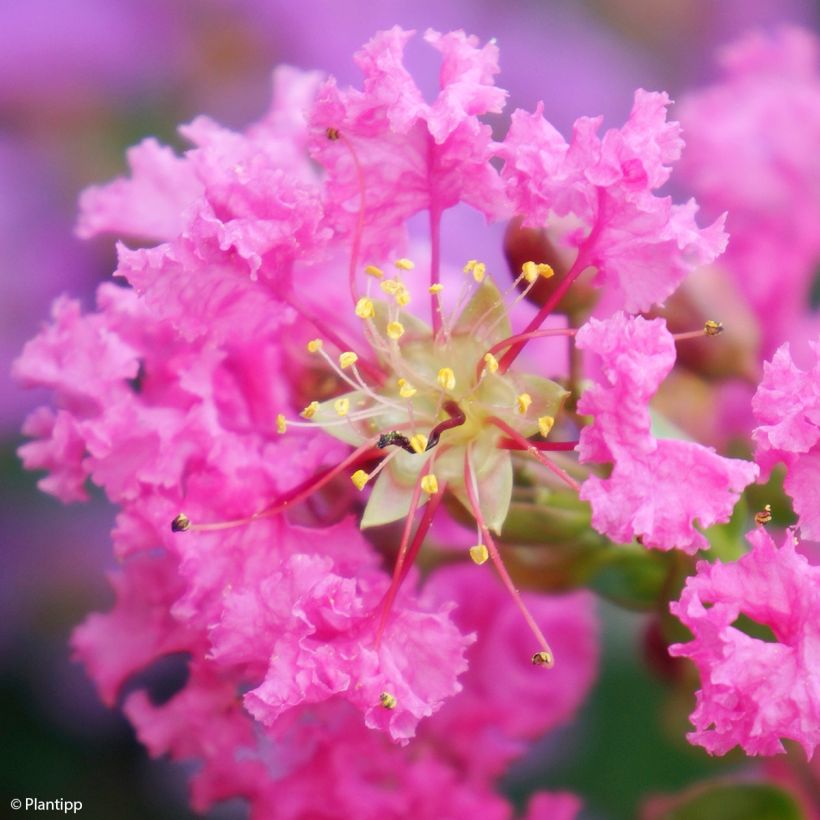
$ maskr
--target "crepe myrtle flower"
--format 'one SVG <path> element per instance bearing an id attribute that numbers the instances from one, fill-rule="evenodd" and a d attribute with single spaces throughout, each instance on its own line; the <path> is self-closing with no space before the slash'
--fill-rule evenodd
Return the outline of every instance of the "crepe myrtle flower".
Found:
<path id="1" fill-rule="evenodd" d="M 454 497 L 473 519 L 477 535 L 468 555 L 479 565 L 490 559 L 536 637 L 533 663 L 549 667 L 555 660 L 548 642 L 505 569 L 496 541 L 509 512 L 518 460 L 530 458 L 577 492 L 582 485 L 548 455 L 576 449 L 577 441 L 549 441 L 568 392 L 562 384 L 514 364 L 523 348 L 538 338 L 574 338 L 577 329 L 543 329 L 553 307 L 579 274 L 593 266 L 602 285 L 613 280 L 627 307 L 644 309 L 664 298 L 690 268 L 714 258 L 725 242 L 719 222 L 702 231 L 694 224 L 694 204 L 679 208 L 651 192 L 665 182 L 681 147 L 676 125 L 665 122 L 666 96 L 639 92 L 627 126 L 597 138 L 598 121 L 582 121 L 571 146 L 559 141 L 550 126 L 536 123 L 525 142 L 518 111 L 508 139 L 497 149 L 476 114 L 499 109 L 505 95 L 492 85 L 497 50 L 459 34 L 425 36 L 443 54 L 442 91 L 433 104 L 425 103 L 400 61 L 409 33 L 396 29 L 375 37 L 356 58 L 365 73 L 364 91 L 338 89 L 332 79 L 319 87 L 309 118 L 313 153 L 327 168 L 324 195 L 325 216 L 337 235 L 347 236 L 349 312 L 359 323 L 348 340 L 343 323 L 313 338 L 305 345 L 339 389 L 331 399 L 311 399 L 298 414 L 279 412 L 275 424 L 281 436 L 298 429 L 320 430 L 355 448 L 337 464 L 287 491 L 251 515 L 229 521 L 193 521 L 182 512 L 173 521 L 174 532 L 215 532 L 276 516 L 313 495 L 342 473 L 367 497 L 359 525 L 364 529 L 403 520 L 392 584 L 380 606 L 377 642 L 389 618 L 395 597 L 446 496 Z M 691 528 L 695 516 L 707 524 L 728 518 L 738 494 L 753 477 L 753 465 L 726 460 L 694 444 L 662 445 L 653 461 L 648 424 L 630 440 L 624 424 L 615 462 L 631 464 L 625 480 L 635 498 L 615 500 L 618 519 L 638 522 L 611 529 L 597 512 L 595 526 L 622 541 L 646 532 L 652 546 L 692 548 L 706 546 Z M 576 263 L 535 318 L 521 332 L 514 332 L 510 313 L 538 282 L 555 276 L 550 264 L 525 260 L 512 285 L 503 293 L 480 259 L 466 260 L 459 294 L 444 308 L 440 252 L 441 213 L 459 201 L 476 204 L 479 186 L 483 192 L 480 206 L 488 217 L 508 213 L 512 204 L 530 220 L 574 214 L 578 225 L 567 241 L 577 247 Z M 642 524 L 657 464 L 672 457 L 676 472 L 686 461 L 717 490 L 705 507 L 684 506 L 672 526 Z M 430 257 L 426 265 L 407 257 L 383 258 L 408 218 L 422 209 L 429 213 Z M 630 328 L 639 321 L 620 313 L 606 325 L 627 353 L 641 349 Z M 674 364 L 674 340 L 659 320 L 647 327 L 661 339 L 661 378 Z M 644 406 L 657 384 L 634 394 L 635 418 L 649 417 Z M 506 161 L 499 176 L 489 161 L 495 152 Z M 710 321 L 702 333 L 715 336 L 720 326 Z M 625 245 L 625 233 L 632 231 L 634 243 Z M 592 328 L 580 332 L 579 339 L 593 336 Z M 534 151 L 543 165 L 532 168 Z"/>
<path id="2" fill-rule="evenodd" d="M 123 569 L 117 577 L 118 606 L 106 616 L 93 616 L 75 633 L 75 647 L 112 703 L 127 678 L 162 654 L 185 651 L 206 696 L 193 698 L 203 713 L 192 736 L 180 731 L 178 757 L 206 757 L 208 715 L 233 704 L 225 735 L 252 746 L 255 730 L 281 741 L 296 714 L 356 707 L 366 723 L 404 744 L 459 691 L 473 634 L 457 629 L 450 600 L 415 592 L 412 565 L 439 513 L 469 519 L 476 529 L 468 558 L 494 566 L 535 640 L 523 661 L 547 668 L 556 663 L 538 597 L 520 594 L 504 565 L 497 540 L 508 516 L 517 473 L 525 462 L 538 464 L 540 480 L 561 482 L 591 501 L 594 527 L 618 541 L 641 536 L 648 547 L 692 550 L 705 546 L 692 524 L 725 520 L 755 469 L 688 442 L 659 441 L 651 432 L 647 404 L 674 362 L 676 341 L 720 332 L 717 322 L 675 339 L 662 323 L 631 315 L 664 300 L 691 268 L 712 261 L 726 243 L 720 220 L 703 230 L 694 223 L 695 203 L 680 207 L 653 192 L 667 180 L 681 147 L 677 126 L 666 121 L 667 96 L 639 91 L 625 127 L 597 135 L 599 121 L 580 120 L 568 144 L 540 116 L 517 112 L 508 138 L 497 144 L 481 115 L 501 111 L 506 93 L 496 87 L 498 48 L 457 32 L 424 36 L 442 54 L 441 92 L 428 104 L 402 63 L 409 34 L 397 28 L 377 35 L 355 57 L 365 76 L 363 89 L 339 89 L 332 79 L 279 68 L 272 108 L 261 121 L 238 133 L 200 117 L 181 131 L 194 147 L 181 156 L 149 139 L 129 154 L 132 176 L 85 192 L 79 228 L 87 235 L 105 231 L 158 241 L 154 247 L 118 247 L 118 272 L 132 287 L 101 286 L 96 311 L 84 314 L 71 299 L 56 302 L 52 324 L 28 345 L 15 370 L 22 381 L 54 390 L 58 408 L 40 408 L 26 422 L 25 465 L 50 471 L 42 486 L 68 501 L 82 497 L 89 477 L 121 508 L 113 538 Z M 442 214 L 462 202 L 497 220 L 515 215 L 529 224 L 562 224 L 564 249 L 575 259 L 563 277 L 541 258 L 525 259 L 505 289 L 479 257 L 451 269 L 443 262 Z M 529 348 L 544 339 L 563 340 L 599 357 L 601 374 L 582 400 L 593 421 L 574 439 L 581 419 L 563 408 L 569 393 L 554 364 Z M 578 327 L 544 327 L 563 295 L 585 272 L 612 298 L 610 315 Z M 402 521 L 391 578 L 362 530 Z M 512 315 L 539 282 L 555 288 L 528 325 L 516 330 Z M 421 213 L 428 217 L 429 256 L 408 252 L 407 221 Z M 662 490 L 675 496 L 676 512 L 662 511 L 652 476 L 665 463 Z M 323 519 L 321 491 L 333 484 L 343 509 Z M 162 736 L 164 721 L 140 701 L 131 711 Z M 586 464 L 613 464 L 611 479 L 596 478 Z M 567 460 L 577 448 L 583 465 Z"/>

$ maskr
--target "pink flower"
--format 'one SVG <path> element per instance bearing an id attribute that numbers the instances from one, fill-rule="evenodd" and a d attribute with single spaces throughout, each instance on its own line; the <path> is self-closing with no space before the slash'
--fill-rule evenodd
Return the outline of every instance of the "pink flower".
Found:
<path id="1" fill-rule="evenodd" d="M 729 519 L 740 492 L 757 477 L 757 466 L 746 461 L 721 457 L 712 449 L 688 441 L 658 440 L 652 433 L 648 402 L 675 362 L 674 340 L 662 319 L 648 320 L 619 313 L 604 321 L 592 319 L 577 333 L 576 345 L 597 355 L 603 378 L 584 393 L 578 405 L 579 412 L 593 416 L 593 423 L 582 430 L 579 448 L 581 462 L 614 463 L 611 475 L 606 480 L 594 475 L 585 480 L 580 496 L 592 503 L 592 526 L 621 544 L 638 537 L 646 546 L 661 549 L 679 548 L 691 554 L 708 547 L 707 539 L 692 526 L 696 520 L 704 527 Z"/>
<path id="2" fill-rule="evenodd" d="M 816 36 L 807 30 L 784 27 L 771 34 L 750 33 L 726 49 L 722 57 L 723 81 L 685 97 L 680 106 L 680 117 L 686 133 L 687 149 L 682 168 L 703 205 L 715 213 L 728 209 L 729 248 L 723 262 L 760 320 L 766 357 L 787 338 L 799 339 L 794 326 L 807 311 L 809 294 L 820 252 L 817 224 L 820 219 L 820 157 L 816 148 L 820 139 L 820 49 Z"/>
<path id="3" fill-rule="evenodd" d="M 788 534 L 779 549 L 764 529 L 758 528 L 747 536 L 753 550 L 732 564 L 698 562 L 696 575 L 688 579 L 679 601 L 671 604 L 670 609 L 693 633 L 694 641 L 670 646 L 671 655 L 689 657 L 699 669 L 702 688 L 696 693 L 696 708 L 691 717 L 696 730 L 688 735 L 690 741 L 705 748 L 710 754 L 724 754 L 738 744 L 750 755 L 769 755 L 784 752 L 781 740 L 787 738 L 800 742 L 809 758 L 820 741 L 820 677 L 817 672 L 820 649 L 820 571 L 796 551 L 793 534 Z M 752 637 L 734 624 L 741 615 L 771 630 L 773 641 Z"/>
<path id="4" fill-rule="evenodd" d="M 764 376 L 752 401 L 755 418 L 759 425 L 753 432 L 757 460 L 766 472 L 779 461 L 786 463 L 787 473 L 783 488 L 792 497 L 798 517 L 802 536 L 808 539 L 820 539 L 820 338 L 809 343 L 814 359 L 810 369 L 802 370 L 793 363 L 788 342 L 778 348 L 771 362 L 764 363 Z"/>
<path id="5" fill-rule="evenodd" d="M 726 244 L 722 217 L 705 229 L 698 229 L 694 219 L 697 208 L 693 200 L 684 205 L 672 205 L 670 197 L 658 197 L 652 192 L 670 178 L 671 164 L 679 158 L 682 146 L 677 123 L 667 123 L 665 110 L 670 101 L 666 95 L 638 90 L 630 116 L 622 130 L 610 129 L 602 138 L 596 135 L 603 118 L 581 118 L 576 122 L 570 144 L 542 117 L 543 103 L 531 114 L 518 110 L 513 114 L 511 128 L 498 152 L 505 162 L 502 174 L 510 197 L 529 225 L 538 226 L 555 217 L 573 217 L 578 227 L 567 235 L 566 244 L 579 250 L 567 279 L 573 279 L 589 266 L 597 268 L 596 281 L 613 291 L 612 305 L 634 312 L 647 310 L 670 295 L 692 269 L 715 260 Z"/>

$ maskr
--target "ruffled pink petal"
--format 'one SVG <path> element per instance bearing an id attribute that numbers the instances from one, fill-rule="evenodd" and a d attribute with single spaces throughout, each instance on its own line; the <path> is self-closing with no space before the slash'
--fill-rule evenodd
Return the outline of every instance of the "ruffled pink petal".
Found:
<path id="1" fill-rule="evenodd" d="M 713 449 L 691 442 L 656 439 L 652 433 L 648 402 L 675 361 L 674 341 L 663 320 L 635 318 L 619 313 L 604 321 L 592 319 L 577 332 L 576 343 L 580 349 L 596 354 L 603 378 L 586 390 L 579 403 L 579 412 L 593 416 L 593 423 L 582 430 L 579 447 L 581 462 L 614 463 L 611 475 L 606 480 L 593 475 L 584 482 L 579 496 L 592 504 L 592 526 L 620 544 L 640 537 L 646 546 L 661 549 L 679 548 L 691 554 L 708 546 L 708 542 L 694 527 L 695 520 L 703 527 L 728 520 L 742 490 L 758 476 L 756 464 L 720 456 Z"/>
<path id="2" fill-rule="evenodd" d="M 731 564 L 699 562 L 696 575 L 689 578 L 679 601 L 671 603 L 670 609 L 693 633 L 694 641 L 670 646 L 671 655 L 691 658 L 702 677 L 696 708 L 691 717 L 696 730 L 688 735 L 690 741 L 705 748 L 710 754 L 724 754 L 738 744 L 750 755 L 768 755 L 784 752 L 781 740 L 787 738 L 800 742 L 809 758 L 820 741 L 820 586 L 820 571 L 796 551 L 793 536 L 789 533 L 779 549 L 762 527 L 748 535 L 753 551 Z M 751 637 L 734 625 L 740 614 L 770 629 L 774 636 L 773 642 Z"/>
<path id="3" fill-rule="evenodd" d="M 542 225 L 554 216 L 574 215 L 584 227 L 568 240 L 579 246 L 579 265 L 597 267 L 596 281 L 615 292 L 611 305 L 635 312 L 647 310 L 670 295 L 692 269 L 715 260 L 726 244 L 722 218 L 703 230 L 694 223 L 695 203 L 674 206 L 669 198 L 656 197 L 652 191 L 668 180 L 671 165 L 680 155 L 681 143 L 678 124 L 666 122 L 665 110 L 671 100 L 665 95 L 638 90 L 627 124 L 620 130 L 611 129 L 601 138 L 597 134 L 602 118 L 582 118 L 576 121 L 571 142 L 567 144 L 543 118 L 541 105 L 532 116 L 517 110 L 513 115 L 511 127 L 498 152 L 505 162 L 501 173 L 509 196 L 529 225 Z"/>
<path id="4" fill-rule="evenodd" d="M 158 241 L 167 240 L 178 234 L 184 223 L 185 212 L 201 193 L 202 187 L 189 163 L 175 154 L 172 149 L 160 144 L 153 138 L 149 138 L 127 151 L 127 158 L 131 173 L 131 178 L 120 178 L 102 186 L 93 186 L 85 190 L 80 198 L 80 215 L 77 227 L 77 234 L 85 239 L 103 232 Z"/>

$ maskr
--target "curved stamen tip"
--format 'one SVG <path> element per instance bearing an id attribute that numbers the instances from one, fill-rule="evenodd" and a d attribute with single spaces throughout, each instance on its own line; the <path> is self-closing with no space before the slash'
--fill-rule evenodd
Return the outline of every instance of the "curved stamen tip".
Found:
<path id="1" fill-rule="evenodd" d="M 172 532 L 184 532 L 189 530 L 191 526 L 191 520 L 183 513 L 181 513 L 175 517 L 171 523 L 171 528 Z"/>
<path id="2" fill-rule="evenodd" d="M 772 520 L 771 504 L 766 504 L 763 510 L 756 513 L 754 517 L 755 523 L 760 526 L 767 524 Z"/>
<path id="3" fill-rule="evenodd" d="M 379 695 L 379 700 L 381 704 L 384 708 L 388 710 L 392 710 L 396 708 L 397 703 L 397 699 L 391 694 L 385 691 Z"/>
<path id="4" fill-rule="evenodd" d="M 552 668 L 554 665 L 554 658 L 551 652 L 546 651 L 542 651 L 536 652 L 532 657 L 532 663 L 536 666 L 542 666 L 546 668 Z"/>

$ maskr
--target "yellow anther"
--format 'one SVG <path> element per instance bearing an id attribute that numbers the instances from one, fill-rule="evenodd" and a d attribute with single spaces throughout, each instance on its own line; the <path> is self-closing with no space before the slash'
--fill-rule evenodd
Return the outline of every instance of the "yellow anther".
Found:
<path id="1" fill-rule="evenodd" d="M 387 692 L 382 692 L 379 696 L 380 703 L 385 709 L 392 710 L 396 708 L 397 702 L 396 698 L 391 694 Z"/>
<path id="2" fill-rule="evenodd" d="M 421 479 L 420 485 L 423 491 L 430 495 L 432 495 L 438 492 L 438 484 L 436 476 L 431 473 L 423 476 Z"/>
<path id="3" fill-rule="evenodd" d="M 537 419 L 539 433 L 546 439 L 554 426 L 555 421 L 554 417 L 548 416 L 542 416 Z"/>
<path id="4" fill-rule="evenodd" d="M 395 279 L 390 279 L 380 282 L 379 288 L 388 295 L 394 295 L 403 287 L 402 283 Z"/>
<path id="5" fill-rule="evenodd" d="M 490 353 L 486 353 L 483 358 L 487 370 L 491 373 L 495 373 L 499 369 L 499 365 L 498 361 L 494 355 Z"/>
<path id="6" fill-rule="evenodd" d="M 310 340 L 307 344 L 307 350 L 311 353 L 315 353 L 322 349 L 323 345 L 323 341 L 318 338 Z"/>
<path id="7" fill-rule="evenodd" d="M 374 265 L 367 265 L 364 270 L 365 273 L 370 276 L 377 279 L 382 279 L 384 275 L 383 271 L 378 267 Z"/>
<path id="8" fill-rule="evenodd" d="M 532 664 L 538 666 L 545 666 L 549 667 L 553 665 L 554 660 L 552 654 L 546 651 L 538 651 L 532 657 Z"/>
<path id="9" fill-rule="evenodd" d="M 455 387 L 456 382 L 454 373 L 452 369 L 448 367 L 444 367 L 439 370 L 437 374 L 437 382 L 441 388 L 448 391 L 452 391 Z"/>
<path id="10" fill-rule="evenodd" d="M 388 324 L 386 328 L 387 335 L 392 339 L 397 340 L 404 334 L 405 330 L 404 326 L 399 321 L 393 321 Z"/>
<path id="11" fill-rule="evenodd" d="M 349 411 L 350 407 L 349 399 L 345 398 L 340 398 L 334 401 L 334 409 L 337 414 L 342 417 L 347 415 Z"/>
<path id="12" fill-rule="evenodd" d="M 437 294 L 441 292 L 444 288 L 443 284 L 437 283 L 429 286 L 428 291 L 432 294 Z"/>
<path id="13" fill-rule="evenodd" d="M 368 474 L 363 470 L 359 469 L 354 472 L 351 476 L 351 480 L 358 490 L 361 491 L 369 480 Z"/>
<path id="14" fill-rule="evenodd" d="M 766 504 L 763 510 L 756 513 L 754 517 L 755 523 L 759 525 L 764 525 L 770 523 L 772 519 L 772 513 L 770 504 Z"/>
<path id="15" fill-rule="evenodd" d="M 538 264 L 532 261 L 528 261 L 522 264 L 522 274 L 525 280 L 531 284 L 535 282 L 539 276 L 543 278 L 551 278 L 554 274 L 554 270 L 549 264 L 543 263 Z"/>
<path id="16" fill-rule="evenodd" d="M 282 414 L 278 414 L 276 418 L 276 429 L 279 434 L 285 434 L 287 427 L 287 422 L 285 416 Z"/>
<path id="17" fill-rule="evenodd" d="M 516 409 L 521 415 L 525 414 L 532 403 L 532 397 L 527 392 L 519 394 L 516 398 Z"/>
<path id="18" fill-rule="evenodd" d="M 357 302 L 355 309 L 355 315 L 362 319 L 369 319 L 375 317 L 375 310 L 374 305 L 371 299 L 367 297 L 361 297 Z"/>
<path id="19" fill-rule="evenodd" d="M 398 258 L 394 263 L 397 268 L 401 270 L 408 271 L 415 269 L 415 265 L 410 259 L 404 258 Z"/>
<path id="20" fill-rule="evenodd" d="M 410 398 L 416 394 L 417 390 L 409 383 L 405 379 L 401 378 L 398 381 L 399 391 L 399 395 L 403 398 Z"/>
<path id="21" fill-rule="evenodd" d="M 395 295 L 395 300 L 397 304 L 401 307 L 407 306 L 411 300 L 410 294 L 407 288 L 402 284 L 398 290 Z"/>
<path id="22" fill-rule="evenodd" d="M 476 260 L 469 260 L 463 269 L 465 273 L 471 273 L 476 282 L 481 282 L 485 278 L 486 272 L 486 265 L 483 263 Z"/>
<path id="23" fill-rule="evenodd" d="M 428 439 L 426 435 L 419 433 L 411 436 L 410 441 L 411 446 L 416 453 L 422 453 L 426 450 Z"/>
<path id="24" fill-rule="evenodd" d="M 314 417 L 319 407 L 319 403 L 316 401 L 312 401 L 304 408 L 300 415 L 306 419 L 310 419 Z"/>
<path id="25" fill-rule="evenodd" d="M 179 513 L 173 520 L 171 524 L 172 532 L 184 532 L 190 529 L 191 525 L 191 520 L 183 513 Z"/>
<path id="26" fill-rule="evenodd" d="M 478 565 L 481 565 L 487 561 L 489 557 L 489 553 L 487 547 L 483 544 L 479 544 L 469 548 L 469 554 L 474 563 Z"/>
<path id="27" fill-rule="evenodd" d="M 339 364 L 342 369 L 346 369 L 350 367 L 355 364 L 358 360 L 357 354 L 351 351 L 346 351 L 341 353 L 339 357 Z"/>
<path id="28" fill-rule="evenodd" d="M 706 320 L 704 327 L 704 332 L 709 336 L 714 336 L 718 335 L 722 333 L 724 328 L 722 323 L 718 321 L 712 320 Z"/>

